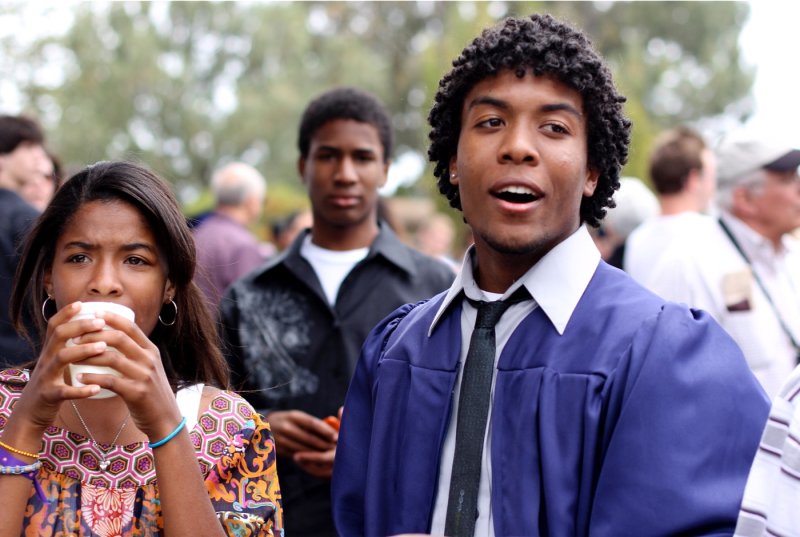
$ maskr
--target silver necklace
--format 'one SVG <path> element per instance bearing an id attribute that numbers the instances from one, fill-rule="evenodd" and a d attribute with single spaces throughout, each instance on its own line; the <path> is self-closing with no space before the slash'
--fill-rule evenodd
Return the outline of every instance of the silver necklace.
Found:
<path id="1" fill-rule="evenodd" d="M 97 441 L 95 440 L 86 423 L 78 410 L 77 406 L 74 401 L 70 401 L 73 409 L 89 437 L 92 443 L 98 450 L 101 454 L 101 459 L 99 462 L 99 467 L 101 471 L 106 471 L 110 463 L 107 459 L 108 451 L 103 449 Z M 130 417 L 130 413 L 127 414 L 110 445 L 109 451 L 117 441 L 119 437 L 126 425 Z"/>

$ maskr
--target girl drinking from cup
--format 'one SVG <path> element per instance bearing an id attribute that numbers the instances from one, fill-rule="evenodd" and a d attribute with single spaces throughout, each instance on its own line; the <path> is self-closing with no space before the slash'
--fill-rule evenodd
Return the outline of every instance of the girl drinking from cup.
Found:
<path id="1" fill-rule="evenodd" d="M 146 169 L 128 162 L 102 162 L 87 168 L 64 183 L 27 238 L 10 304 L 12 317 L 19 329 L 25 307 L 40 317 L 40 336 L 35 342 L 39 357 L 25 369 L 0 371 L 0 535 L 197 536 L 282 535 L 281 496 L 276 473 L 274 444 L 268 424 L 240 397 L 226 390 L 229 375 L 206 304 L 194 282 L 195 250 L 191 234 L 167 184 Z M 111 303 L 91 310 L 82 303 Z M 84 373 L 75 365 L 96 367 Z"/>

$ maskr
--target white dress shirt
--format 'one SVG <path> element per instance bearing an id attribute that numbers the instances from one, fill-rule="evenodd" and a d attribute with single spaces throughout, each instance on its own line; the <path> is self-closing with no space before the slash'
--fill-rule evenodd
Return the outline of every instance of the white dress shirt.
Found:
<path id="1" fill-rule="evenodd" d="M 598 266 L 600 255 L 585 226 L 581 226 L 576 232 L 556 246 L 501 295 L 483 292 L 474 280 L 473 266 L 474 248 L 467 253 L 461 269 L 431 324 L 431 332 L 446 309 L 463 292 L 469 299 L 489 301 L 508 298 L 523 285 L 533 298 L 510 306 L 495 326 L 496 344 L 495 367 L 508 340 L 521 321 L 537 307 L 541 307 L 560 335 L 564 334 L 567 324 Z M 477 311 L 466 299 L 462 304 L 461 323 L 461 362 L 454 392 L 450 419 L 442 449 L 437 492 L 433 513 L 431 534 L 444 536 L 445 522 L 455 447 L 456 427 L 461 378 L 477 313 Z M 491 505 L 492 476 L 490 434 L 492 423 L 490 406 L 483 451 L 478 503 L 479 516 L 475 528 L 475 535 L 493 537 L 494 533 Z M 494 378 L 490 397 L 494 397 Z"/>

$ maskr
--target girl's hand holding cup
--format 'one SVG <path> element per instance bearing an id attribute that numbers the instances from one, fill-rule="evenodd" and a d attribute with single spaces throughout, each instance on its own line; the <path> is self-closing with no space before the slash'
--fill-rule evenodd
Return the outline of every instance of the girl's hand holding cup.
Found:
<path id="1" fill-rule="evenodd" d="M 132 322 L 135 320 L 135 313 L 129 308 L 120 304 L 108 302 L 83 302 L 79 313 L 71 318 L 72 321 L 84 319 L 90 319 L 95 318 L 98 312 L 110 312 L 121 316 Z M 78 380 L 77 376 L 84 373 L 101 374 L 111 375 L 121 377 L 122 375 L 119 371 L 107 366 L 102 366 L 79 363 L 75 363 L 68 366 L 71 384 L 77 387 L 85 386 Z M 116 396 L 115 392 L 105 389 L 101 389 L 97 394 L 89 397 L 93 399 L 98 399 Z M 66 344 L 68 347 L 76 345 L 71 338 Z M 108 346 L 106 351 L 118 351 L 113 347 Z M 111 330 L 111 327 L 106 326 L 102 330 Z"/>

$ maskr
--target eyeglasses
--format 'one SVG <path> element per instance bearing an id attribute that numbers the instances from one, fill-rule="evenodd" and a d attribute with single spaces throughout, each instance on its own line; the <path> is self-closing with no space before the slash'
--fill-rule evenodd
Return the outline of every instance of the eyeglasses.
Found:
<path id="1" fill-rule="evenodd" d="M 789 171 L 781 171 L 763 170 L 759 176 L 748 181 L 743 182 L 738 186 L 754 191 L 763 189 L 771 182 L 779 187 L 785 187 L 800 184 L 800 175 L 797 170 Z M 772 177 L 772 182 L 768 179 Z"/>

